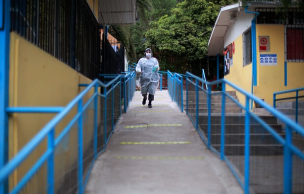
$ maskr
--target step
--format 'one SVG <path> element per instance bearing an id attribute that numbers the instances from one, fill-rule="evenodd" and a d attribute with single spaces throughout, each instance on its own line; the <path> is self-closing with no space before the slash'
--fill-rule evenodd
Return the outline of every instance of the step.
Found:
<path id="1" fill-rule="evenodd" d="M 279 144 L 272 144 L 274 145 L 268 144 L 253 144 L 255 145 L 250 145 L 250 156 L 264 156 L 283 155 L 283 146 Z M 236 156 L 236 155 L 243 156 L 245 153 L 245 148 L 244 144 L 227 144 L 229 145 L 225 145 L 225 155 L 227 156 L 231 155 Z M 214 149 L 215 149 L 220 152 L 220 144 L 213 144 Z"/>
<path id="2" fill-rule="evenodd" d="M 211 100 L 220 100 L 221 103 L 222 97 L 221 95 L 214 95 L 216 96 L 211 96 Z M 188 95 L 188 101 L 196 101 L 196 96 L 194 95 Z M 207 95 L 199 95 L 199 100 L 207 100 Z M 231 99 L 230 98 L 226 96 L 226 101 L 231 101 Z M 184 102 L 185 101 L 187 100 L 186 95 L 183 96 L 183 97 Z M 231 96 L 235 99 L 237 99 L 237 96 Z M 179 96 L 174 97 L 179 99 L 180 96 Z"/>
<path id="3" fill-rule="evenodd" d="M 245 130 L 245 125 L 243 124 L 225 124 L 225 134 L 244 134 Z M 258 124 L 251 124 L 250 127 L 250 134 L 261 133 L 268 133 L 268 132 L 262 125 Z M 211 127 L 211 134 L 220 134 L 221 132 L 221 124 L 212 124 Z M 278 133 L 281 133 L 282 131 L 282 125 L 278 124 L 270 124 L 268 125 Z M 206 135 L 207 133 L 208 125 L 207 123 L 205 124 L 201 124 L 199 125 L 202 130 L 203 130 Z"/>
<path id="4" fill-rule="evenodd" d="M 241 113 L 242 111 L 242 109 L 238 107 L 226 107 L 225 109 L 225 113 Z M 220 108 L 214 108 L 212 107 L 211 109 L 211 113 L 221 113 L 222 109 Z M 206 108 L 199 108 L 199 113 L 208 113 L 208 109 Z M 189 112 L 190 111 L 192 110 L 196 110 L 196 108 L 192 107 L 194 108 L 188 107 Z M 186 110 L 186 108 L 184 105 L 184 110 Z"/>
<path id="5" fill-rule="evenodd" d="M 228 124 L 244 124 L 245 122 L 245 117 L 244 113 L 227 113 L 229 114 L 225 114 L 225 123 Z M 277 124 L 277 118 L 273 116 L 265 115 L 258 116 L 268 124 Z M 221 122 L 221 113 L 212 113 L 211 116 L 211 124 L 220 124 Z M 206 124 L 208 120 L 208 113 L 199 113 L 199 124 Z M 252 117 L 250 120 L 250 124 L 254 124 L 258 122 L 253 119 Z"/>
<path id="6" fill-rule="evenodd" d="M 214 102 L 212 102 L 211 105 L 212 108 L 220 108 L 222 107 L 222 103 Z M 233 103 L 227 103 L 226 102 L 225 107 L 239 107 L 237 104 Z M 199 106 L 200 108 L 203 107 L 207 107 L 207 103 L 205 102 L 199 102 Z M 188 106 L 191 107 L 196 105 L 196 103 L 191 101 L 192 102 L 188 102 Z M 185 105 L 186 105 L 185 101 L 184 104 Z"/>
<path id="7" fill-rule="evenodd" d="M 250 134 L 250 144 L 262 144 L 269 145 L 267 144 L 276 145 L 276 144 L 280 145 L 278 141 L 270 134 L 262 133 L 254 133 Z M 237 133 L 239 134 L 226 134 L 225 137 L 225 145 L 236 144 L 245 144 L 245 134 L 241 134 Z M 210 140 L 211 138 L 211 144 L 220 144 L 221 142 L 221 134 L 212 134 Z M 282 133 L 278 135 L 285 136 Z"/>
<path id="8" fill-rule="evenodd" d="M 286 115 L 296 115 L 296 109 L 281 108 L 277 108 L 277 110 Z M 304 115 L 304 109 L 298 109 L 298 115 Z"/>
<path id="9" fill-rule="evenodd" d="M 231 95 L 236 96 L 236 91 L 227 91 L 225 92 Z M 222 92 L 220 91 L 211 91 L 211 94 L 216 95 L 214 94 L 219 94 Z M 196 93 L 196 91 L 194 90 L 188 90 L 188 94 Z M 205 92 L 200 90 L 199 93 L 199 94 L 203 93 L 207 93 Z M 186 91 L 182 92 L 185 93 L 186 93 Z"/>

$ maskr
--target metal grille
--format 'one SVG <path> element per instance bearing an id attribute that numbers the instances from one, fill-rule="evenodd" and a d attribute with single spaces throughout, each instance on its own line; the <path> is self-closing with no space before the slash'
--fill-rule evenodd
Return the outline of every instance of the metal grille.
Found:
<path id="1" fill-rule="evenodd" d="M 285 36 L 286 40 L 286 47 L 285 54 L 287 61 L 295 61 L 293 62 L 303 61 L 304 59 L 304 25 L 290 26 L 288 25 L 286 28 L 286 32 Z"/>
<path id="2" fill-rule="evenodd" d="M 251 38 L 251 28 L 249 29 L 245 32 L 244 33 L 243 37 L 244 47 L 245 48 L 244 53 L 244 59 L 243 57 L 244 62 L 244 66 L 245 66 L 251 63 L 252 61 L 252 50 L 251 43 L 252 45 Z"/>
<path id="3" fill-rule="evenodd" d="M 67 0 L 63 1 L 57 0 L 26 0 L 28 1 L 11 0 L 11 30 L 16 32 L 27 40 L 76 70 L 91 79 L 97 78 L 98 74 L 101 73 L 100 60 L 100 37 L 99 26 L 94 16 L 85 0 Z"/>

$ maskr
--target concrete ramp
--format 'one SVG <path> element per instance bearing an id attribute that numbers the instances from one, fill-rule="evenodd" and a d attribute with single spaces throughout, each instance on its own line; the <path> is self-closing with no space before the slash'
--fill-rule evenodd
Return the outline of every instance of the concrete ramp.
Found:
<path id="1" fill-rule="evenodd" d="M 140 92 L 136 91 L 127 113 L 123 114 L 108 145 L 107 150 L 102 154 L 97 159 L 92 170 L 86 190 L 86 194 L 180 194 L 241 194 L 243 191 L 230 171 L 226 163 L 222 161 L 207 148 L 200 138 L 193 125 L 185 113 L 181 113 L 175 102 L 172 102 L 167 91 L 157 91 L 151 108 L 141 105 L 142 99 Z"/>

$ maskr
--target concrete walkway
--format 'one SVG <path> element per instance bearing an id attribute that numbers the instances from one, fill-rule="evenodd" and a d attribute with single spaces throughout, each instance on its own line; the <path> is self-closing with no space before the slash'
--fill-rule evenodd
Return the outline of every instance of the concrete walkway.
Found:
<path id="1" fill-rule="evenodd" d="M 175 102 L 172 102 L 167 91 L 156 91 L 155 100 L 151 109 L 146 106 L 141 105 L 142 99 L 140 92 L 136 92 L 130 105 L 127 113 L 123 114 L 107 147 L 107 151 L 99 156 L 92 170 L 86 190 L 85 194 L 185 194 L 239 194 L 243 193 L 239 185 L 226 164 L 210 151 L 207 148 L 200 138 L 193 125 L 185 113 L 181 113 Z"/>

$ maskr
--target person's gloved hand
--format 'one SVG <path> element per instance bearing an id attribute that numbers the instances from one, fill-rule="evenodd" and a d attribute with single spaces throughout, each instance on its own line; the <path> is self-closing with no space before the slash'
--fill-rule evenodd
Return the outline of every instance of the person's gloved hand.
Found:
<path id="1" fill-rule="evenodd" d="M 157 68 L 157 66 L 154 66 L 152 70 L 152 72 L 156 72 Z"/>

